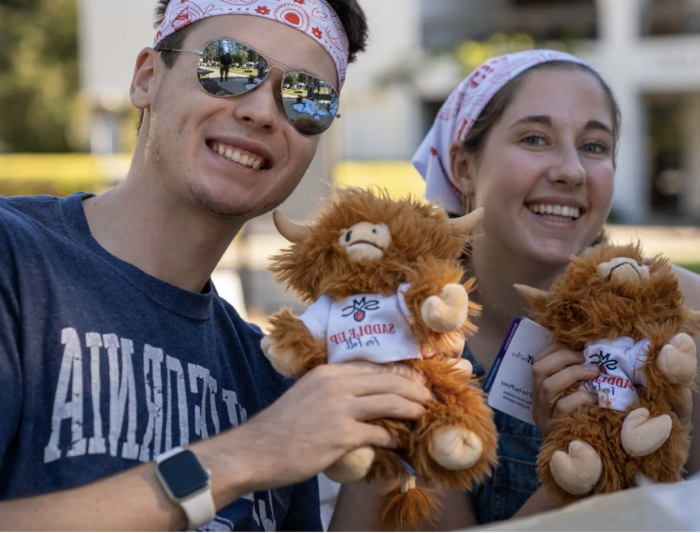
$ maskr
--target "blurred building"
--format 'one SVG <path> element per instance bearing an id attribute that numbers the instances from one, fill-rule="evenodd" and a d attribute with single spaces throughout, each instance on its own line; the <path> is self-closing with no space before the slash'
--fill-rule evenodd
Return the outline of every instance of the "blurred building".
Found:
<path id="1" fill-rule="evenodd" d="M 617 222 L 674 224 L 700 221 L 700 127 L 700 0 L 363 0 L 363 5 L 369 14 L 372 37 L 369 49 L 350 73 L 345 94 L 343 157 L 360 160 L 410 159 L 445 98 L 466 74 L 456 56 L 460 44 L 469 41 L 485 42 L 500 33 L 503 37 L 524 35 L 537 45 L 569 50 L 591 61 L 607 79 L 620 101 L 623 119 L 613 216 Z"/>

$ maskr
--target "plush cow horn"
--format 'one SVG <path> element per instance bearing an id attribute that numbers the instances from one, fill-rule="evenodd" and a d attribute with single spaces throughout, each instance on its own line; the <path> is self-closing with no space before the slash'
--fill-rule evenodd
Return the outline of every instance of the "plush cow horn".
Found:
<path id="1" fill-rule="evenodd" d="M 549 293 L 526 285 L 514 284 L 513 286 L 517 292 L 521 294 L 524 298 L 530 302 L 534 302 L 535 301 L 542 298 L 547 300 Z"/>
<path id="2" fill-rule="evenodd" d="M 458 218 L 450 219 L 448 222 L 452 228 L 456 229 L 463 234 L 469 234 L 476 228 L 483 218 L 484 214 L 484 209 L 480 207 L 466 215 Z"/>
<path id="3" fill-rule="evenodd" d="M 697 324 L 700 324 L 700 311 L 690 311 L 689 313 L 691 321 L 692 321 Z"/>
<path id="4" fill-rule="evenodd" d="M 278 231 L 284 238 L 293 243 L 298 243 L 307 239 L 311 235 L 311 230 L 308 226 L 297 224 L 288 219 L 280 210 L 274 210 L 273 215 L 273 221 Z"/>

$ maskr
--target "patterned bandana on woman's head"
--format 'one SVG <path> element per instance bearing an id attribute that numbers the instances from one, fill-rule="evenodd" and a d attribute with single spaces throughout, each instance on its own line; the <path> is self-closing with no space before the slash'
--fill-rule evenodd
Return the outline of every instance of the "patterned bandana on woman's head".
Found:
<path id="1" fill-rule="evenodd" d="M 574 56 L 562 52 L 547 50 L 531 50 L 504 55 L 492 58 L 471 73 L 451 94 L 441 108 L 429 132 L 414 155 L 412 161 L 414 166 L 426 181 L 425 198 L 454 214 L 464 214 L 463 198 L 450 173 L 450 146 L 456 140 L 464 140 L 474 123 L 493 96 L 515 77 L 538 64 L 555 61 L 566 61 L 582 64 L 594 70 L 590 64 Z"/>
<path id="2" fill-rule="evenodd" d="M 338 81 L 338 94 L 344 84 L 349 52 L 349 43 L 343 26 L 334 10 L 323 0 L 172 0 L 168 6 L 163 22 L 159 28 L 153 44 L 154 47 L 164 38 L 189 25 L 205 18 L 222 15 L 234 15 L 239 14 L 265 17 L 288 25 L 301 31 L 313 38 L 330 54 L 336 66 Z"/>

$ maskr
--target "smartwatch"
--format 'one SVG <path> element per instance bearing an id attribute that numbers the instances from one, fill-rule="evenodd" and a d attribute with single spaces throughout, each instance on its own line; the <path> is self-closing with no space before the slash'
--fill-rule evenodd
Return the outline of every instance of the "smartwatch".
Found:
<path id="1" fill-rule="evenodd" d="M 156 474 L 166 492 L 171 500 L 182 507 L 186 514 L 188 521 L 188 529 L 195 530 L 213 520 L 216 516 L 216 512 L 210 486 L 209 472 L 204 469 L 194 452 L 177 447 L 156 457 Z"/>

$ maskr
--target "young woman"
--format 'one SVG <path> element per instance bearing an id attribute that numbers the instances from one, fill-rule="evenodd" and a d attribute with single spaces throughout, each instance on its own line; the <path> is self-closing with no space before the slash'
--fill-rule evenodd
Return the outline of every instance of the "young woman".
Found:
<path id="1" fill-rule="evenodd" d="M 527 315 L 527 305 L 512 287 L 516 283 L 546 289 L 566 267 L 570 257 L 599 239 L 612 203 L 616 149 L 620 128 L 620 112 L 611 90 L 594 68 L 572 55 L 536 49 L 490 59 L 462 82 L 443 105 L 433 126 L 414 157 L 413 163 L 426 181 L 426 197 L 457 216 L 477 207 L 484 207 L 483 237 L 475 241 L 467 266 L 479 285 L 472 297 L 483 306 L 478 333 L 468 339 L 463 356 L 471 361 L 478 376 L 486 377 L 514 317 Z M 492 477 L 469 493 L 449 492 L 443 497 L 444 509 L 436 530 L 447 530 L 525 515 L 555 507 L 538 484 L 535 463 L 542 437 L 552 430 L 552 420 L 573 412 L 579 405 L 595 402 L 595 398 L 581 391 L 551 404 L 556 395 L 577 381 L 595 378 L 599 370 L 583 366 L 583 354 L 555 345 L 537 356 L 533 369 L 534 427 L 497 411 L 500 462 Z M 363 522 L 371 513 L 345 514 L 345 509 L 376 505 L 377 490 L 356 485 L 342 489 L 332 527 L 365 529 L 378 526 Z M 678 274 L 689 305 L 700 310 L 700 276 L 678 268 Z M 695 441 L 687 471 L 700 471 L 700 443 Z M 691 416 L 690 390 L 687 403 L 676 408 L 679 417 Z M 700 407 L 695 410 L 696 425 L 700 424 Z"/>

